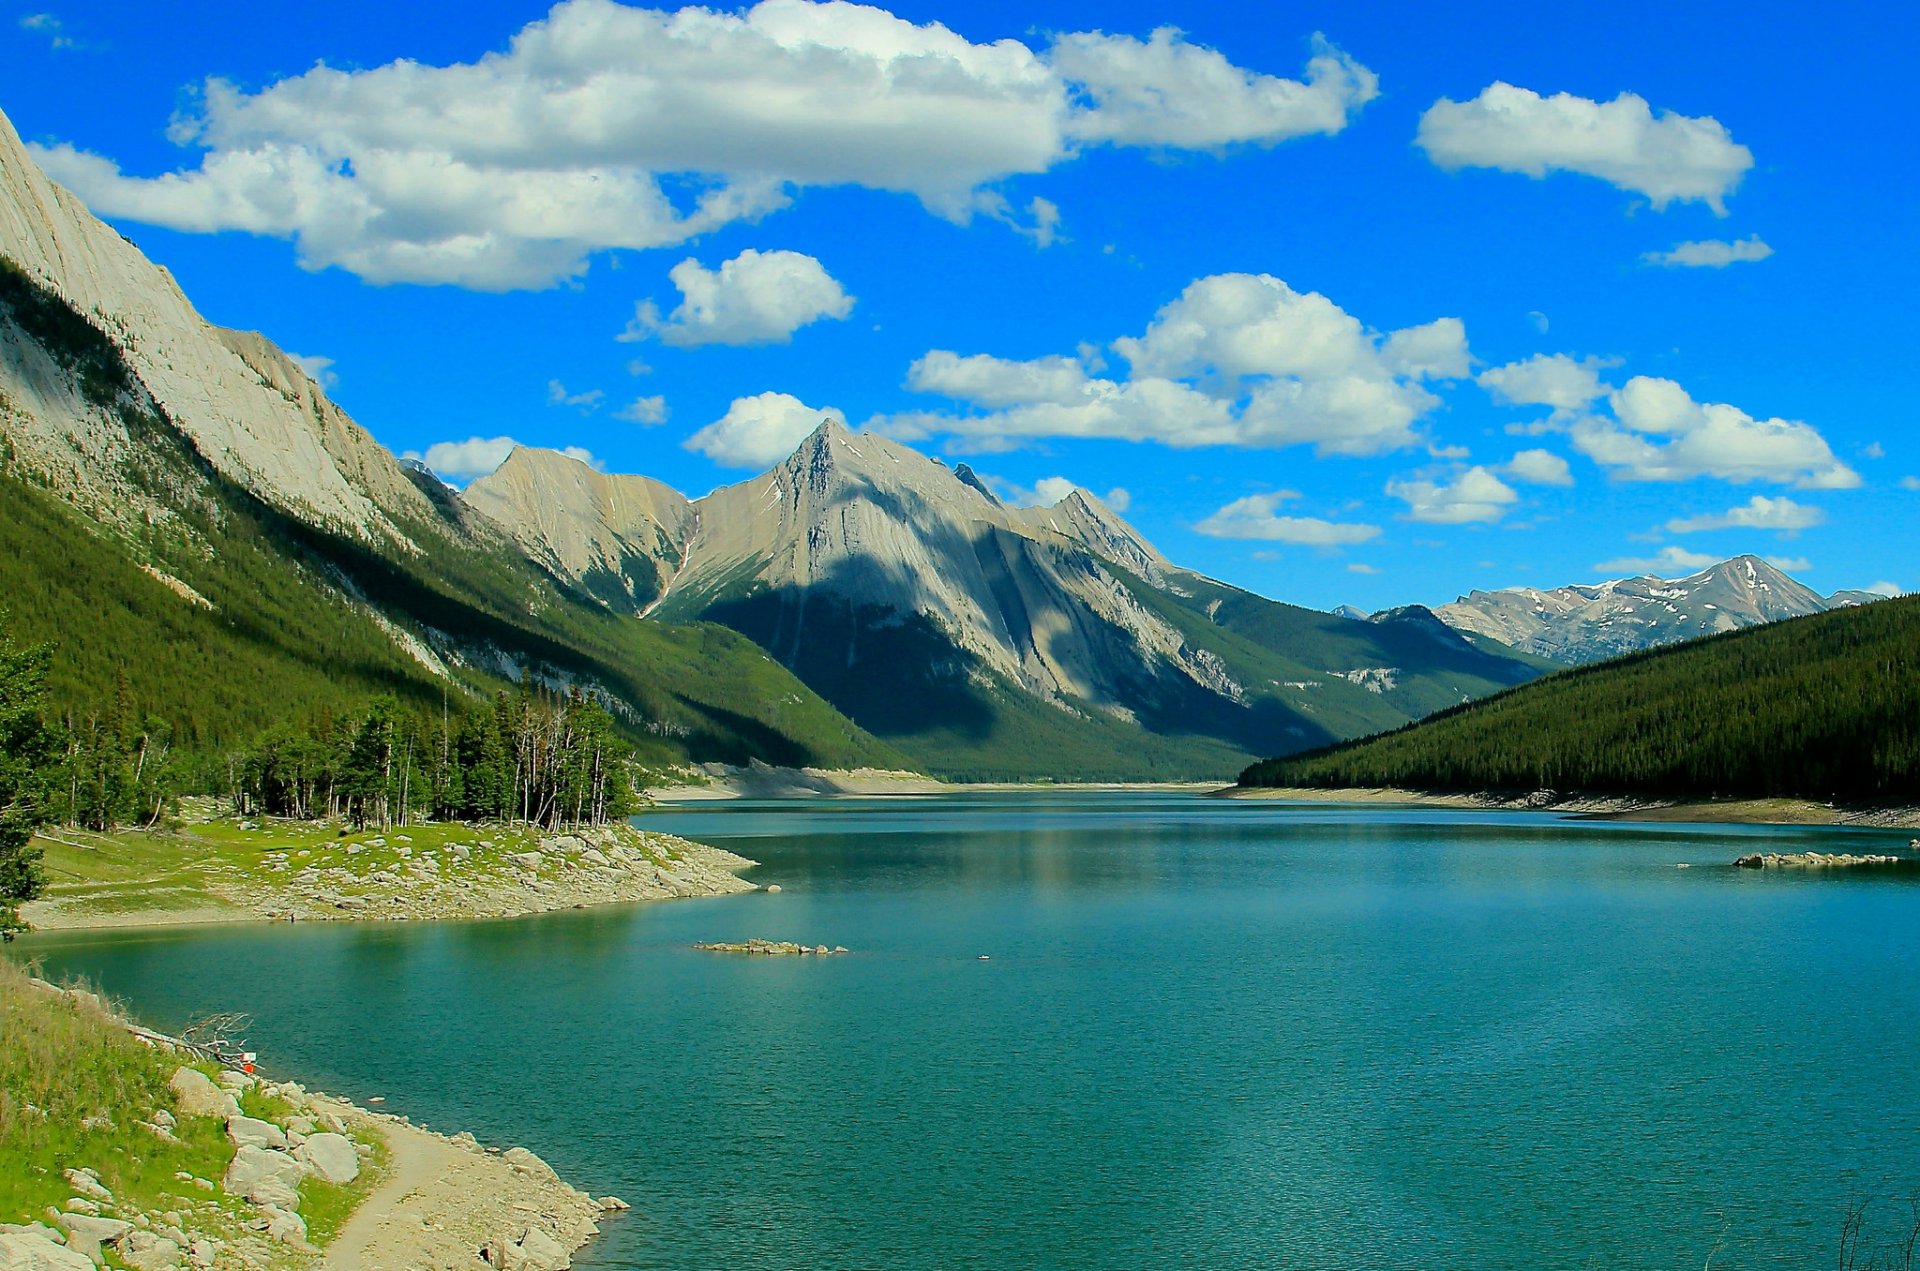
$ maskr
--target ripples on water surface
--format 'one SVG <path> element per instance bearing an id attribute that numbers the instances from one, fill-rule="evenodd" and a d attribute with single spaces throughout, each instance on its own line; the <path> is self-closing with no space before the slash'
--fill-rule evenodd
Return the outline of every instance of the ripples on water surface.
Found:
<path id="1" fill-rule="evenodd" d="M 255 1011 L 257 1047 L 274 1067 L 359 1098 L 374 1094 L 431 1125 L 533 1146 L 578 1184 L 634 1203 L 581 1265 L 701 1271 L 818 1268 L 1684 1268 L 1773 1268 L 1830 1266 L 1844 1204 L 1868 1195 L 1890 1232 L 1897 1197 L 1920 1187 L 1920 888 L 1896 878 L 1759 874 L 1722 867 L 1741 851 L 1899 848 L 1905 834 L 1584 823 L 1531 815 L 1291 807 L 1152 794 L 1059 792 L 907 800 L 729 804 L 653 814 L 643 824 L 731 847 L 766 863 L 750 876 L 784 892 L 476 924 L 254 927 L 146 935 L 33 937 L 19 946 L 58 974 L 88 974 L 163 1025 L 215 1008 Z M 753 936 L 847 945 L 855 954 L 826 960 L 733 958 L 690 951 L 691 941 Z"/>

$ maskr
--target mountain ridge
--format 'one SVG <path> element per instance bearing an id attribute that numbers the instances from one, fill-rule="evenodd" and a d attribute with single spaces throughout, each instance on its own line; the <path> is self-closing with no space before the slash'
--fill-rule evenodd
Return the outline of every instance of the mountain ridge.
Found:
<path id="1" fill-rule="evenodd" d="M 1824 597 L 1760 557 L 1742 554 L 1677 579 L 1647 575 L 1546 589 L 1522 587 L 1475 591 L 1433 611 L 1445 623 L 1563 663 L 1579 664 L 1686 640 L 1879 599 L 1874 593 L 1841 591 Z"/>
<path id="2" fill-rule="evenodd" d="M 964 464 L 953 468 L 891 440 L 827 419 L 770 471 L 692 501 L 691 529 L 660 597 L 641 605 L 631 595 L 608 603 L 655 620 L 713 619 L 749 636 L 857 722 L 951 775 L 1029 776 L 1082 751 L 1091 774 L 1124 775 L 1129 753 L 1164 775 L 1203 775 L 1267 745 L 1307 746 L 1398 722 L 1535 675 L 1545 666 L 1488 642 L 1460 637 L 1430 617 L 1357 624 L 1271 601 L 1178 567 L 1099 497 L 1077 487 L 1050 507 L 1010 507 Z M 557 557 L 541 540 L 541 519 L 591 520 L 595 512 L 584 500 L 557 514 L 532 505 L 529 484 L 497 475 L 476 480 L 463 498 L 492 512 L 539 560 Z M 580 489 L 586 464 L 550 450 L 518 463 L 574 472 L 550 487 Z"/>

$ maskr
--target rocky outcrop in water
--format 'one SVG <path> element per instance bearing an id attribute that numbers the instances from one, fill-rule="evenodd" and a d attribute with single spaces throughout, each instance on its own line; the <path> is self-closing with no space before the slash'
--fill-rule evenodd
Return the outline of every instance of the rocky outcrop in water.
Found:
<path id="1" fill-rule="evenodd" d="M 760 938 L 752 938 L 744 941 L 730 942 L 704 942 L 694 944 L 695 949 L 714 952 L 768 956 L 826 956 L 848 953 L 847 948 L 839 946 L 830 948 L 824 945 L 809 946 L 793 942 L 773 941 Z"/>
<path id="2" fill-rule="evenodd" d="M 1822 869 L 1919 865 L 1894 855 L 1866 855 L 1806 852 L 1785 854 L 1775 853 L 1755 853 L 1739 857 L 1734 863 L 1737 867 L 1756 869 Z"/>

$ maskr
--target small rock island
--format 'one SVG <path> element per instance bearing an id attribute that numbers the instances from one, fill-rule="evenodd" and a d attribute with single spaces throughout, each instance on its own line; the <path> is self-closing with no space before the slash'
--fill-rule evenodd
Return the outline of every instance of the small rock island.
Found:
<path id="1" fill-rule="evenodd" d="M 741 941 L 701 942 L 694 945 L 695 949 L 713 952 L 773 956 L 830 956 L 849 952 L 844 946 L 805 945 L 793 942 L 753 938 Z"/>

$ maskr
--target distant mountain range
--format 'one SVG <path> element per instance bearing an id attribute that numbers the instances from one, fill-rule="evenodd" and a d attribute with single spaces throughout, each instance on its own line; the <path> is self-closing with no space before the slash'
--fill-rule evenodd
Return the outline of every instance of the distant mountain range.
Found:
<path id="1" fill-rule="evenodd" d="M 166 272 L 41 173 L 0 117 L 0 591 L 24 636 L 59 642 L 55 697 L 74 710 L 127 691 L 203 751 L 231 747 L 303 712 L 356 710 L 373 692 L 394 691 L 426 708 L 450 693 L 489 693 L 522 676 L 605 695 L 630 735 L 654 758 L 919 767 L 956 777 L 1224 777 L 1253 757 L 1379 730 L 1538 675 L 1548 664 L 1410 609 L 1364 623 L 1274 602 L 1176 567 L 1098 498 L 1079 490 L 1052 508 L 1012 508 L 969 471 L 827 422 L 772 472 L 693 501 L 646 477 L 609 475 L 555 453 L 524 449 L 462 494 L 394 458 L 267 339 L 208 325 Z"/>
<path id="2" fill-rule="evenodd" d="M 1561 663 L 1583 664 L 1684 640 L 1880 600 L 1878 593 L 1845 590 L 1824 597 L 1757 556 L 1742 555 L 1679 579 L 1648 576 L 1543 590 L 1523 587 L 1475 592 L 1433 611 L 1446 624 Z"/>

